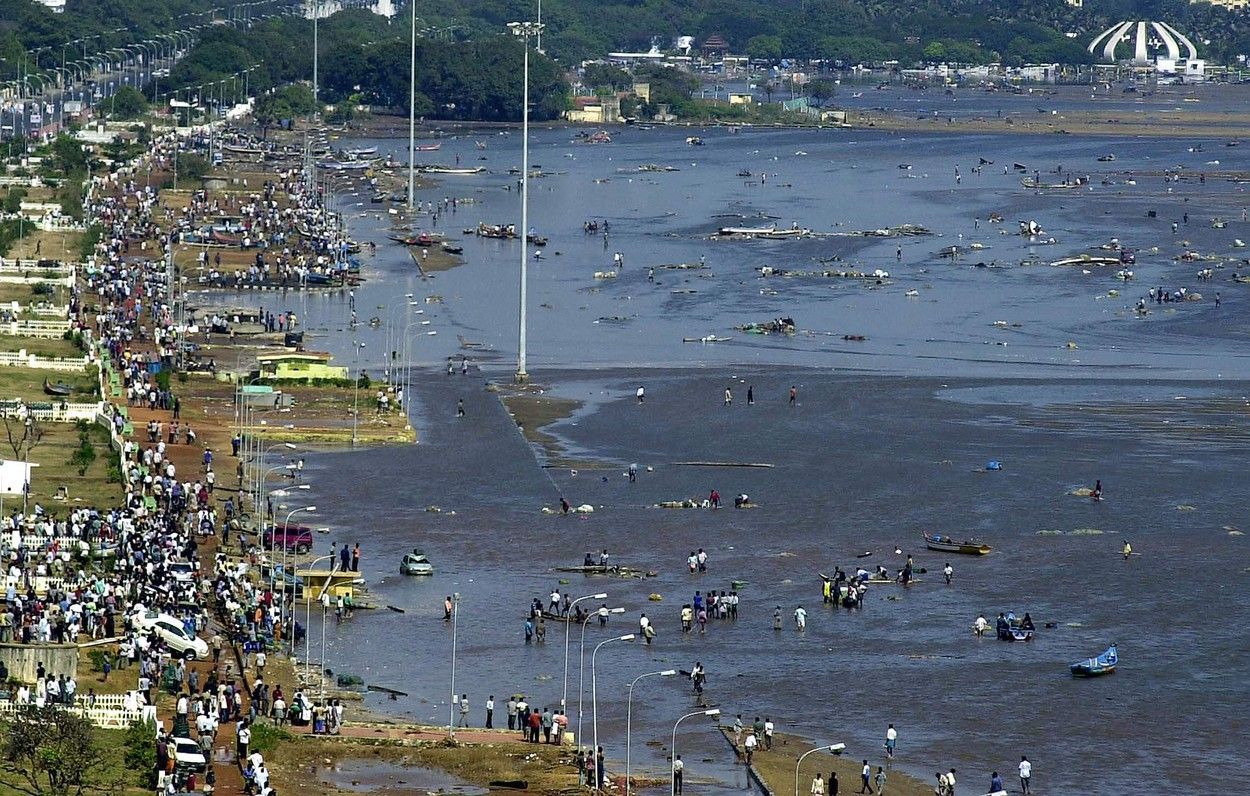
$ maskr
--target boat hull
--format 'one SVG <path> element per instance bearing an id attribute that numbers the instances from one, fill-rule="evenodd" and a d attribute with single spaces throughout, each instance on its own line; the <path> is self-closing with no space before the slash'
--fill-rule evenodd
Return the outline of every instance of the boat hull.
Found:
<path id="1" fill-rule="evenodd" d="M 992 548 L 988 545 L 971 540 L 959 542 L 924 534 L 926 545 L 930 550 L 968 555 L 985 555 L 991 552 Z"/>

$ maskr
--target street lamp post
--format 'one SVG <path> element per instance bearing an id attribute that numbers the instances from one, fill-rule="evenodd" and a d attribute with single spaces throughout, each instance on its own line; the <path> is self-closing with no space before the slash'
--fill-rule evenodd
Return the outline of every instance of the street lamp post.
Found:
<path id="1" fill-rule="evenodd" d="M 415 88 L 416 48 L 416 0 L 410 0 L 411 26 L 410 58 L 409 139 L 408 188 L 407 202 L 409 213 L 413 213 L 415 192 Z"/>
<path id="2" fill-rule="evenodd" d="M 636 684 L 644 678 L 655 676 L 665 677 L 674 676 L 679 673 L 676 669 L 661 670 L 640 675 L 632 680 L 627 689 L 627 720 L 626 743 L 626 760 L 625 779 L 626 796 L 630 796 L 631 788 L 631 772 L 632 694 Z"/>
<path id="3" fill-rule="evenodd" d="M 828 751 L 835 754 L 839 753 L 845 748 L 845 744 L 840 743 L 830 745 L 820 746 L 809 750 L 800 755 L 796 761 L 795 774 L 795 788 L 794 792 L 795 796 L 799 796 L 799 786 L 800 768 L 803 760 L 811 754 L 821 751 Z"/>
<path id="4" fill-rule="evenodd" d="M 581 638 L 579 645 L 579 680 L 578 721 L 576 738 L 580 749 L 582 741 L 581 730 L 582 726 L 584 682 L 584 643 L 586 626 L 592 618 L 604 615 L 605 609 L 601 607 L 598 611 L 589 613 L 582 623 Z M 626 610 L 622 607 L 606 609 L 606 614 L 622 614 Z"/>
<path id="5" fill-rule="evenodd" d="M 307 636 L 310 624 L 310 602 L 311 589 L 304 588 L 306 608 L 306 627 L 305 670 L 305 682 L 308 682 L 310 675 L 311 646 L 310 637 Z M 317 563 L 323 560 L 333 560 L 335 554 L 331 552 L 330 554 L 321 556 L 313 560 L 309 566 L 309 572 L 314 571 Z M 290 650 L 293 655 L 294 643 L 294 622 L 292 622 Z M 327 588 L 331 580 L 327 579 Z M 323 611 L 323 626 L 325 617 Z M 317 600 L 320 602 L 320 595 Z"/>
<path id="6" fill-rule="evenodd" d="M 539 22 L 517 22 L 508 24 L 513 34 L 522 37 L 524 50 L 523 77 L 523 150 L 522 175 L 522 203 L 520 261 L 519 332 L 517 369 L 514 377 L 519 384 L 528 381 L 526 361 L 527 331 L 527 282 L 528 228 L 528 181 L 529 177 L 528 138 L 529 107 L 528 74 L 528 40 L 530 36 L 540 34 L 542 26 Z"/>
<path id="7" fill-rule="evenodd" d="M 598 650 L 609 643 L 618 642 L 633 642 L 635 634 L 630 633 L 607 639 L 599 643 L 592 652 L 592 714 L 593 748 L 598 764 L 602 764 L 598 757 L 600 748 L 598 743 L 597 722 L 597 680 L 595 663 Z M 600 786 L 597 770 L 595 776 L 595 791 L 599 790 Z"/>
<path id="8" fill-rule="evenodd" d="M 288 579 L 287 560 L 287 555 L 289 547 L 284 538 L 283 551 L 283 572 L 282 603 L 285 607 L 286 580 Z M 314 505 L 298 507 L 288 512 L 286 519 L 284 522 L 284 528 L 289 528 L 291 517 L 296 513 L 302 512 L 315 513 L 318 508 Z M 274 569 L 272 560 L 270 565 L 272 574 Z M 274 536 L 276 536 L 276 527 L 275 532 Z"/>
<path id="9" fill-rule="evenodd" d="M 458 606 L 461 595 L 457 592 L 452 595 L 452 640 L 451 663 L 449 714 L 449 738 L 455 739 L 455 702 L 456 698 L 455 683 L 456 649 L 458 618 Z"/>
<path id="10" fill-rule="evenodd" d="M 671 796 L 676 796 L 676 761 L 677 757 L 676 748 L 677 729 L 684 720 L 697 716 L 703 716 L 716 717 L 720 715 L 721 711 L 717 708 L 699 711 L 686 714 L 679 718 L 674 725 L 672 740 L 672 744 L 670 748 L 671 761 L 670 782 L 670 786 Z"/>
<path id="11" fill-rule="evenodd" d="M 561 709 L 567 712 L 568 669 L 569 657 L 569 645 L 571 626 L 571 622 L 566 622 L 566 638 L 564 648 L 564 672 L 563 689 L 561 703 Z M 608 595 L 605 593 L 598 593 L 577 598 L 570 603 L 570 613 L 579 602 L 589 599 L 596 599 L 600 600 L 607 599 Z M 580 735 L 577 742 L 580 744 Z"/>

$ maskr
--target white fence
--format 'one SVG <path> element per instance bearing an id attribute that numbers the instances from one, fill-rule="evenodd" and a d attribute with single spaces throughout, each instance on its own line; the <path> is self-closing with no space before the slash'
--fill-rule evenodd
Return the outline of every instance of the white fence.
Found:
<path id="1" fill-rule="evenodd" d="M 37 320 L 17 320 L 6 323 L 0 323 L 0 335 L 7 335 L 55 339 L 63 336 L 71 327 L 70 321 L 66 319 L 57 321 Z"/>
<path id="2" fill-rule="evenodd" d="M 28 353 L 24 348 L 16 352 L 0 352 L 0 366 L 12 366 L 66 372 L 84 372 L 90 363 L 90 359 L 86 356 L 79 358 L 42 357 L 37 355 Z"/>
<path id="3" fill-rule="evenodd" d="M 93 422 L 102 410 L 103 402 L 87 403 L 77 403 L 57 402 L 51 398 L 52 402 L 50 407 L 31 406 L 18 401 L 0 401 L 0 417 L 12 417 L 23 418 L 28 410 L 36 419 L 43 422 L 72 423 L 82 420 Z"/>
<path id="4" fill-rule="evenodd" d="M 100 703 L 111 697 L 101 696 L 95 697 L 95 706 L 87 707 L 87 696 L 79 694 L 73 707 L 61 707 L 66 711 L 84 717 L 97 727 L 109 729 L 127 729 L 136 721 L 143 721 L 145 717 L 143 708 L 126 710 L 121 703 L 123 697 L 117 695 L 118 705 L 105 707 Z M 20 707 L 17 703 L 9 701 L 0 701 L 0 716 L 8 716 L 17 713 Z"/>

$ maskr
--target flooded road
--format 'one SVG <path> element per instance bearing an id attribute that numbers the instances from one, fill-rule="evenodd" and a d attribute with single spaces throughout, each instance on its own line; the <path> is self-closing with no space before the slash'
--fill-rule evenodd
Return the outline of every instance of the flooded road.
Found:
<path id="1" fill-rule="evenodd" d="M 876 761 L 887 722 L 900 728 L 898 767 L 923 778 L 953 766 L 973 784 L 1029 755 L 1038 792 L 1123 794 L 1182 787 L 1236 791 L 1250 772 L 1238 741 L 1246 734 L 1245 553 L 1241 457 L 1250 434 L 1245 285 L 1232 281 L 1250 225 L 1240 221 L 1245 187 L 1225 174 L 1250 167 L 1245 148 L 1197 151 L 1191 141 L 994 135 L 947 137 L 852 131 L 706 131 L 706 147 L 686 147 L 687 130 L 623 131 L 607 146 L 571 144 L 568 129 L 535 132 L 531 160 L 553 175 L 532 181 L 532 225 L 552 240 L 530 271 L 530 369 L 533 381 L 580 408 L 548 430 L 583 467 L 546 467 L 485 384 L 508 379 L 514 363 L 518 243 L 458 235 L 463 227 L 516 221 L 516 135 L 448 140 L 434 157 L 487 166 L 489 174 L 448 178 L 421 199 L 470 198 L 437 224 L 465 246 L 466 265 L 422 279 L 401 247 L 382 243 L 390 225 L 364 193 L 341 198 L 358 238 L 380 242 L 356 297 L 360 318 L 380 317 L 379 328 L 350 328 L 345 294 L 261 296 L 303 316 L 312 345 L 377 375 L 406 325 L 413 352 L 417 447 L 310 456 L 307 472 L 332 543 L 360 543 L 372 598 L 406 612 L 370 611 L 329 630 L 328 666 L 414 695 L 370 706 L 438 724 L 449 719 L 451 634 L 441 621 L 443 596 L 461 594 L 455 691 L 468 693 L 478 724 L 486 697 L 525 692 L 536 705 L 558 705 L 564 668 L 563 627 L 550 627 L 546 645 L 523 644 L 526 605 L 566 585 L 577 596 L 603 591 L 627 613 L 585 631 L 588 669 L 592 644 L 635 629 L 644 610 L 659 629 L 654 645 L 612 643 L 597 656 L 599 733 L 614 770 L 623 769 L 625 684 L 640 673 L 703 663 L 710 677 L 704 703 L 831 743 Z M 634 767 L 662 774 L 673 719 L 698 704 L 683 678 L 651 678 L 634 694 Z M 866 563 L 897 568 L 908 553 L 927 571 L 914 587 L 874 586 L 860 612 L 822 607 L 819 573 Z M 713 793 L 746 787 L 721 738 L 686 723 L 679 742 L 689 775 L 714 779 Z M 696 592 L 727 589 L 742 580 L 740 618 L 712 622 L 706 635 L 680 633 L 678 611 Z M 981 538 L 995 549 L 987 558 L 955 557 L 953 586 L 939 582 L 946 556 L 923 549 L 921 530 Z M 973 619 L 1029 610 L 1042 629 L 1028 645 L 972 636 Z M 1117 268 L 1048 265 L 1115 239 L 1138 252 L 1132 281 L 1116 278 Z M 648 580 L 589 578 L 551 571 L 606 547 L 615 562 L 658 572 Z M 719 227 L 773 223 L 830 234 L 793 241 L 708 240 Z M 658 501 L 705 497 L 713 489 L 758 500 L 757 510 L 657 510 Z M 1118 643 L 1121 665 L 1114 677 L 1074 682 L 1067 665 Z M 888 270 L 883 279 L 760 276 L 762 268 Z M 1203 293 L 1204 301 L 1155 305 L 1139 318 L 1132 305 L 1157 285 Z M 437 568 L 429 580 L 398 575 L 399 557 L 420 546 Z M 736 325 L 793 316 L 797 335 L 743 335 Z M 1035 169 L 1048 181 L 1090 175 L 1088 187 L 1036 192 L 1020 184 Z M 876 239 L 846 233 L 923 224 L 933 236 Z M 709 573 L 689 576 L 685 556 L 700 547 L 710 554 Z M 680 461 L 760 462 L 773 468 L 686 467 Z M 562 495 L 594 514 L 546 516 Z M 1099 504 L 1069 493 L 1098 479 L 1107 491 Z M 470 375 L 444 376 L 441 361 L 470 356 Z M 789 617 L 800 603 L 810 611 L 806 633 L 795 633 Z M 626 264 L 618 279 L 595 280 L 620 251 Z M 610 220 L 609 239 L 581 231 L 589 219 Z M 580 631 L 572 630 L 572 695 L 576 696 Z M 977 243 L 957 263 L 937 256 L 940 249 Z M 1026 239 L 1016 222 L 1037 221 L 1046 234 Z M 709 268 L 680 271 L 648 267 L 701 261 Z M 681 342 L 707 334 L 731 338 L 715 345 Z M 637 172 L 642 164 L 672 165 L 678 172 Z M 1118 553 L 1124 538 L 1141 554 L 1125 561 Z M 1217 259 L 1178 263 L 1186 249 Z M 592 719 L 587 671 L 584 739 Z M 1164 183 L 1163 171 L 1181 166 L 1182 180 Z M 641 469 L 636 485 L 623 474 L 631 461 Z"/>

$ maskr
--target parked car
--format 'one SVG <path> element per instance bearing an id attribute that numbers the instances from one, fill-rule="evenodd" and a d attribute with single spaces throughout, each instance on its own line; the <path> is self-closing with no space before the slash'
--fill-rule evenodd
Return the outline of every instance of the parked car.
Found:
<path id="1" fill-rule="evenodd" d="M 168 614 L 149 611 L 138 615 L 133 620 L 136 627 L 140 632 L 146 633 L 154 631 L 174 653 L 183 656 L 186 660 L 205 659 L 209 651 L 207 642 L 185 629 L 181 621 Z"/>
<path id="2" fill-rule="evenodd" d="M 207 768 L 207 760 L 202 752 L 199 744 L 189 738 L 183 737 L 173 737 L 171 752 L 174 756 L 176 768 L 185 771 L 204 772 Z"/>
<path id="3" fill-rule="evenodd" d="M 170 563 L 168 569 L 171 576 L 176 582 L 188 582 L 194 579 L 195 573 L 195 567 L 192 563 L 186 562 L 176 561 Z"/>
<path id="4" fill-rule="evenodd" d="M 266 530 L 262 538 L 262 546 L 266 548 L 275 547 L 280 549 L 284 548 L 302 554 L 312 549 L 313 545 L 313 533 L 311 527 L 299 525 L 279 525 Z"/>

